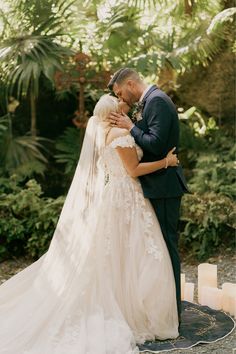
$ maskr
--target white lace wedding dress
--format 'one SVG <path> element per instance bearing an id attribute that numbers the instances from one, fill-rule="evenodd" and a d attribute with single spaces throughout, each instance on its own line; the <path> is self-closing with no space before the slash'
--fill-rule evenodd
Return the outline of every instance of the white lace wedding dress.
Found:
<path id="1" fill-rule="evenodd" d="M 175 292 L 175 283 L 170 258 L 157 220 L 149 200 L 145 199 L 138 179 L 129 177 L 115 149 L 116 146 L 129 147 L 136 146 L 139 159 L 142 155 L 142 151 L 135 143 L 133 137 L 129 135 L 115 139 L 106 147 L 99 163 L 106 169 L 107 181 L 102 198 L 102 203 L 97 210 L 98 218 L 96 223 L 90 220 L 89 232 L 84 233 L 79 220 L 75 220 L 75 227 L 77 224 L 78 239 L 69 244 L 65 244 L 65 238 L 58 237 L 52 240 L 49 250 L 38 260 L 0 286 L 0 354 L 125 354 L 138 353 L 137 344 L 149 339 L 177 338 L 178 334 L 178 319 Z M 85 241 L 82 247 L 79 241 L 81 236 Z"/>

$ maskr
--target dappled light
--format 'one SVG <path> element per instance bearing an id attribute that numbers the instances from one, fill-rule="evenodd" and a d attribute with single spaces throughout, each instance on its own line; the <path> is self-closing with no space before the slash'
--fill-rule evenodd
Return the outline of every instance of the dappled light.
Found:
<path id="1" fill-rule="evenodd" d="M 221 284 L 228 283 L 220 288 L 215 276 L 212 294 L 217 294 L 217 308 L 209 306 L 216 300 L 216 295 L 209 296 L 209 273 L 203 277 L 205 301 L 191 308 L 184 302 L 185 320 L 191 321 L 187 311 L 202 311 L 202 317 L 216 314 L 201 307 L 206 306 L 217 311 L 215 319 L 224 311 L 228 325 L 221 353 L 228 354 L 232 346 L 230 316 L 236 316 L 235 276 L 236 185 L 235 172 L 235 27 L 236 6 L 232 0 L 91 0 L 0 0 L 0 254 L 0 282 L 4 283 L 15 274 L 32 264 L 42 277 L 38 277 L 39 287 L 50 264 L 56 277 L 49 270 L 45 284 L 60 306 L 60 295 L 53 286 L 57 282 L 58 289 L 63 289 L 68 296 L 66 284 L 70 284 L 74 294 L 74 308 L 79 308 L 74 279 L 80 283 L 76 268 L 82 272 L 87 259 L 78 240 L 82 239 L 79 228 L 77 237 L 69 244 L 71 224 L 77 236 L 76 223 L 82 215 L 89 215 L 89 208 L 83 214 L 73 215 L 75 220 L 66 223 L 54 254 L 55 264 L 50 259 L 40 268 L 41 260 L 50 253 L 53 238 L 77 167 L 83 152 L 87 126 L 97 119 L 95 106 L 100 98 L 124 101 L 127 111 L 112 111 L 104 118 L 106 129 L 101 133 L 103 126 L 100 121 L 94 140 L 99 146 L 99 158 L 95 168 L 103 168 L 104 188 L 111 191 L 110 202 L 105 193 L 102 201 L 108 205 L 103 228 L 113 219 L 115 224 L 101 240 L 107 248 L 111 244 L 123 257 L 114 256 L 108 266 L 111 278 L 123 271 L 126 253 L 122 254 L 121 239 L 126 242 L 125 253 L 132 244 L 140 258 L 130 260 L 129 267 L 140 267 L 144 273 L 131 273 L 133 284 L 140 278 L 147 285 L 146 294 L 139 289 L 136 293 L 143 297 L 140 302 L 147 313 L 154 305 L 148 273 L 155 283 L 162 279 L 147 268 L 151 263 L 142 260 L 144 250 L 156 259 L 160 256 L 150 235 L 148 247 L 144 241 L 142 249 L 134 236 L 127 244 L 131 233 L 122 228 L 118 209 L 122 210 L 123 223 L 137 236 L 146 235 L 146 231 L 141 232 L 143 219 L 154 234 L 163 233 L 170 255 L 170 246 L 166 237 L 168 227 L 161 223 L 162 200 L 179 198 L 178 217 L 171 227 L 176 228 L 175 239 L 181 261 L 182 283 L 176 282 L 176 296 L 179 287 L 188 294 L 182 301 L 199 302 L 196 295 L 199 290 L 197 267 L 203 263 L 218 265 L 218 274 Z M 151 347 L 155 337 L 152 333 L 150 343 L 138 348 L 132 345 L 126 353 L 111 352 L 111 354 L 133 354 L 150 349 L 151 353 L 164 347 Z M 216 352 L 218 345 L 214 343 L 209 344 L 209 351 L 196 347 L 197 341 L 190 336 L 191 352 L 198 354 Z M 102 280 L 100 264 L 93 251 L 101 248 L 96 238 L 87 248 L 98 264 L 96 270 Z M 133 289 L 120 290 L 114 280 L 118 299 L 131 296 Z M 133 343 L 131 334 L 122 323 L 117 331 Z M 154 210 L 161 228 L 155 229 L 156 222 L 149 221 Z M 120 311 L 129 317 L 132 312 L 130 303 Z M 168 268 L 160 262 L 160 266 L 172 285 Z M 138 315 L 128 323 L 138 330 Z M 170 205 L 168 215 L 174 216 L 176 206 Z M 84 221 L 80 225 L 85 235 L 89 228 Z M 151 328 L 153 318 L 147 317 L 151 327 L 142 327 L 143 333 Z M 201 342 L 214 342 L 213 337 L 203 337 Z M 132 224 L 126 217 L 136 217 L 138 222 Z M 169 152 L 175 145 L 176 161 Z M 23 351 L 18 354 L 38 354 L 38 352 Z M 91 264 L 90 277 L 96 279 Z M 99 298 L 95 290 L 91 302 Z M 80 257 L 70 256 L 77 249 Z M 110 188 L 116 179 L 117 190 Z M 175 341 L 176 354 L 181 353 Z M 131 74 L 126 75 L 126 68 L 131 68 Z M 88 180 L 85 184 L 85 190 L 92 182 Z M 88 216 L 91 228 L 96 227 Z M 107 136 L 113 143 L 105 144 Z M 118 155 L 112 157 L 111 147 Z M 156 169 L 152 169 L 153 162 L 158 163 Z M 112 245 L 112 233 L 117 237 Z M 39 310 L 37 316 L 44 323 Z M 158 134 L 164 129 L 164 138 Z M 183 326 L 184 337 L 188 328 Z M 113 306 L 113 298 L 107 306 Z M 150 105 L 155 101 L 155 110 Z M 104 204 L 99 204 L 100 213 Z M 82 181 L 79 174 L 77 184 Z M 221 331 L 218 338 L 224 338 Z"/>

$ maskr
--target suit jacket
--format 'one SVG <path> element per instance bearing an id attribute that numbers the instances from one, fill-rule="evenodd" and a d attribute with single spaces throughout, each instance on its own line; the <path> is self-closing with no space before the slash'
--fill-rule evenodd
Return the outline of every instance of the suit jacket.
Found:
<path id="1" fill-rule="evenodd" d="M 143 150 L 144 154 L 141 162 L 150 162 L 163 159 L 171 148 L 176 147 L 176 153 L 178 153 L 179 137 L 179 126 L 178 115 L 174 104 L 168 95 L 153 85 L 146 94 L 143 99 L 143 104 L 142 119 L 135 123 L 135 125 L 130 132 L 136 142 Z M 147 198 L 169 198 L 182 196 L 186 192 L 188 192 L 186 181 L 184 177 L 182 168 L 180 165 L 176 167 L 169 167 L 166 169 L 162 169 L 150 174 L 140 177 L 140 179 L 144 195 Z"/>

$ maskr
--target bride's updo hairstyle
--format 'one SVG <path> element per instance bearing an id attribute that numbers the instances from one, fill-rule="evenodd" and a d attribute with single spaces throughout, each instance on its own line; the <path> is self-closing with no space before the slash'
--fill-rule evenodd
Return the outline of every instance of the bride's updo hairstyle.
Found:
<path id="1" fill-rule="evenodd" d="M 113 112 L 117 112 L 118 110 L 118 99 L 115 97 L 110 95 L 110 94 L 106 94 L 102 96 L 101 96 L 94 109 L 93 114 L 97 119 L 99 122 L 100 123 L 105 123 L 109 124 L 109 122 L 107 119 L 108 115 L 113 111 Z"/>
<path id="2" fill-rule="evenodd" d="M 98 150 L 102 149 L 105 145 L 106 137 L 111 127 L 110 123 L 108 119 L 108 115 L 112 112 L 118 112 L 118 99 L 115 97 L 110 95 L 110 94 L 106 94 L 102 96 L 101 97 L 95 106 L 93 113 L 93 117 L 92 117 L 96 123 L 97 138 L 96 138 Z"/>

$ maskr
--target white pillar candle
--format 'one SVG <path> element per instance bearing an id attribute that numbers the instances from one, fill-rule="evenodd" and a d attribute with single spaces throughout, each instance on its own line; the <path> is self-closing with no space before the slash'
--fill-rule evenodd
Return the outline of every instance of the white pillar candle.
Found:
<path id="1" fill-rule="evenodd" d="M 233 315 L 236 320 L 236 298 L 234 298 L 233 305 L 234 312 Z"/>
<path id="2" fill-rule="evenodd" d="M 236 297 L 236 284 L 230 283 L 224 283 L 222 286 L 223 297 L 222 300 L 222 307 L 225 312 L 228 312 L 233 314 L 234 310 L 233 311 L 234 307 L 232 298 Z"/>
<path id="3" fill-rule="evenodd" d="M 181 273 L 181 300 L 184 300 L 184 294 L 185 280 L 185 274 Z"/>
<path id="4" fill-rule="evenodd" d="M 185 282 L 184 293 L 184 300 L 191 302 L 193 302 L 194 294 L 194 283 L 191 283 Z"/>
<path id="5" fill-rule="evenodd" d="M 221 289 L 211 287 L 207 287 L 205 286 L 201 288 L 201 304 L 204 305 L 211 307 L 213 309 L 217 310 L 221 310 L 222 308 L 222 298 L 223 294 Z"/>
<path id="6" fill-rule="evenodd" d="M 217 265 L 213 265 L 208 263 L 203 263 L 198 266 L 198 301 L 201 305 L 202 304 L 201 299 L 201 291 L 202 287 L 210 287 L 217 288 Z"/>
<path id="7" fill-rule="evenodd" d="M 236 296 L 235 294 L 231 294 L 233 295 L 230 295 L 229 300 L 229 313 L 230 315 L 235 317 L 235 312 L 236 300 Z"/>

